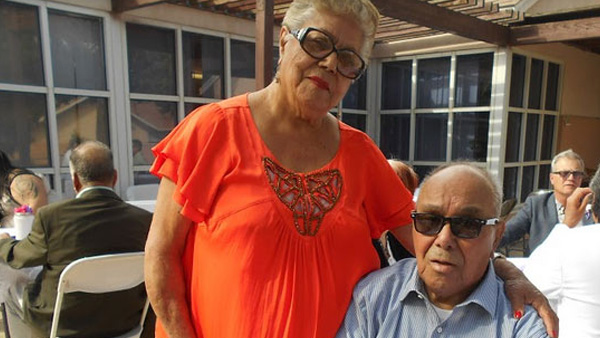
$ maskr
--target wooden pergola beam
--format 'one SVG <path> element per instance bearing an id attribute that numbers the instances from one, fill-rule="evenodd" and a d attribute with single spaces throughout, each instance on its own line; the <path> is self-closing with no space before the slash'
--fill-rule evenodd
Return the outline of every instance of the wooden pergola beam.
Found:
<path id="1" fill-rule="evenodd" d="M 510 30 L 506 27 L 482 20 L 447 9 L 418 0 L 372 0 L 372 3 L 378 8 L 382 15 L 413 23 L 422 26 L 429 27 L 436 30 L 447 32 L 460 36 L 476 40 L 483 41 L 502 46 L 508 45 L 510 38 Z"/>
<path id="2" fill-rule="evenodd" d="M 510 41 L 512 45 L 522 45 L 543 43 L 560 42 L 583 39 L 600 38 L 600 17 L 588 18 L 562 21 L 514 27 L 511 30 Z"/>
<path id="3" fill-rule="evenodd" d="M 148 6 L 156 5 L 157 4 L 170 2 L 167 0 L 112 0 L 112 8 L 113 12 L 119 13 Z"/>
<path id="4" fill-rule="evenodd" d="M 256 0 L 256 29 L 255 70 L 256 86 L 257 90 L 266 87 L 271 81 L 273 77 L 273 44 L 274 10 L 274 0 Z"/>

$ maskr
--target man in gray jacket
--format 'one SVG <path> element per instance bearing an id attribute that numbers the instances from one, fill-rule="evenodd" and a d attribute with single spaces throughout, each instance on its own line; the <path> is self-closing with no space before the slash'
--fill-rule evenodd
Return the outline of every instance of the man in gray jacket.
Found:
<path id="1" fill-rule="evenodd" d="M 502 247 L 519 239 L 527 233 L 529 234 L 529 250 L 525 253 L 526 257 L 541 243 L 542 243 L 557 223 L 561 223 L 564 218 L 564 211 L 567 199 L 581 184 L 584 177 L 584 162 L 578 154 L 569 149 L 558 154 L 552 159 L 550 178 L 553 188 L 552 192 L 528 197 L 519 212 L 506 223 L 506 229 L 499 246 Z M 578 222 L 582 225 L 588 225 L 594 222 L 586 215 Z"/>

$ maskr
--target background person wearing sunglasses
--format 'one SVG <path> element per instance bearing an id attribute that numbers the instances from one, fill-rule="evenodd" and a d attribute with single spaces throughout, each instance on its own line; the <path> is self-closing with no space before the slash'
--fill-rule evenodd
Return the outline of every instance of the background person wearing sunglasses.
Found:
<path id="1" fill-rule="evenodd" d="M 471 163 L 447 164 L 437 169 L 423 182 L 413 217 L 413 238 L 416 259 L 409 258 L 401 260 L 390 267 L 374 272 L 359 282 L 353 293 L 353 299 L 337 338 L 409 337 L 413 338 L 441 336 L 446 337 L 467 337 L 526 338 L 549 337 L 542 320 L 534 310 L 528 306 L 518 319 L 513 316 L 510 303 L 503 290 L 503 283 L 496 275 L 490 258 L 502 235 L 504 223 L 498 219 L 502 200 L 500 187 L 488 172 Z"/>
<path id="2" fill-rule="evenodd" d="M 576 189 L 580 187 L 585 174 L 584 170 L 585 166 L 582 158 L 570 149 L 557 154 L 552 160 L 551 165 L 550 181 L 553 188 L 552 192 L 529 196 L 524 203 L 523 207 L 506 224 L 506 229 L 499 246 L 503 247 L 522 238 L 525 234 L 529 233 L 528 251 L 524 253 L 526 257 L 539 245 L 543 242 L 557 223 L 562 223 L 564 219 L 564 211 L 567 203 L 567 199 Z M 594 223 L 588 214 L 583 216 L 579 221 L 578 225 L 588 225 Z"/>

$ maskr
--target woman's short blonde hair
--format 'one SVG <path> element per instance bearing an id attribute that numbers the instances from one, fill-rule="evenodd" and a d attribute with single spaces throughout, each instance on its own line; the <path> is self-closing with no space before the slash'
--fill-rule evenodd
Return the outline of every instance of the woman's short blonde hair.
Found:
<path id="1" fill-rule="evenodd" d="M 372 47 L 379 20 L 379 13 L 376 7 L 368 0 L 294 0 L 287 11 L 282 24 L 292 30 L 302 28 L 303 24 L 313 16 L 315 12 L 326 11 L 336 15 L 350 17 L 358 23 L 364 35 L 363 45 L 359 53 L 367 63 Z"/>

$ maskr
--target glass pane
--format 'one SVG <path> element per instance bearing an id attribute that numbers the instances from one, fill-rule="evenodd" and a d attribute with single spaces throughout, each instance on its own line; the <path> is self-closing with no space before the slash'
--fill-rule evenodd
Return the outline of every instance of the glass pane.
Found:
<path id="1" fill-rule="evenodd" d="M 160 179 L 156 176 L 150 173 L 146 170 L 142 171 L 135 171 L 134 174 L 134 185 L 149 184 L 156 184 L 160 183 Z"/>
<path id="2" fill-rule="evenodd" d="M 410 132 L 410 122 L 411 118 L 410 114 L 389 115 L 381 115 L 380 136 L 380 148 L 386 157 L 386 158 L 391 159 L 409 160 Z"/>
<path id="3" fill-rule="evenodd" d="M 419 180 L 421 183 L 426 176 L 438 166 L 430 166 L 416 165 L 414 166 L 413 167 L 414 171 L 416 172 L 419 177 Z"/>
<path id="4" fill-rule="evenodd" d="M 559 80 L 559 76 L 560 66 L 557 64 L 549 62 L 548 67 L 548 73 L 547 84 L 545 105 L 545 109 L 548 110 L 557 111 L 558 86 Z"/>
<path id="5" fill-rule="evenodd" d="M 199 107 L 204 105 L 206 104 L 200 103 L 185 103 L 184 106 L 185 112 L 185 116 L 186 116 Z"/>
<path id="6" fill-rule="evenodd" d="M 54 82 L 56 87 L 62 87 L 83 89 L 106 90 L 106 80 L 103 28 L 103 22 L 101 18 L 93 17 L 53 10 L 49 10 L 49 22 Z"/>
<path id="7" fill-rule="evenodd" d="M 505 200 L 512 199 L 516 199 L 517 187 L 518 166 L 511 168 L 505 168 L 504 171 L 503 194 L 503 199 Z"/>
<path id="8" fill-rule="evenodd" d="M 343 100 L 342 108 L 346 108 L 362 110 L 366 110 L 367 82 L 367 74 L 365 73 L 356 81 L 350 86 Z"/>
<path id="9" fill-rule="evenodd" d="M 44 85 L 44 76 L 41 49 L 40 31 L 37 7 L 4 1 L 0 1 L 0 82 L 24 85 Z"/>
<path id="10" fill-rule="evenodd" d="M 363 114 L 357 114 L 345 112 L 343 112 L 342 117 L 342 122 L 343 122 L 351 126 L 364 132 L 366 132 L 366 121 L 367 115 Z"/>
<path id="11" fill-rule="evenodd" d="M 431 108 L 448 107 L 450 67 L 450 57 L 418 60 L 417 105 L 418 108 Z"/>
<path id="12" fill-rule="evenodd" d="M 447 127 L 448 113 L 438 114 L 429 113 L 427 114 L 416 114 L 416 135 L 415 156 L 415 160 L 430 161 L 446 161 Z"/>
<path id="13" fill-rule="evenodd" d="M 254 43 L 231 39 L 231 82 L 232 96 L 238 95 L 256 90 L 255 71 L 255 47 Z"/>
<path id="14" fill-rule="evenodd" d="M 140 141 L 142 145 L 141 155 L 137 155 L 136 165 L 151 164 L 154 158 L 150 149 L 167 135 L 177 124 L 177 104 L 173 102 L 141 101 L 137 100 L 131 100 L 131 121 L 132 131 L 131 129 L 132 140 L 136 139 Z"/>
<path id="15" fill-rule="evenodd" d="M 457 56 L 456 75 L 456 92 L 455 107 L 490 106 L 492 81 L 493 57 L 491 52 L 486 54 L 465 55 Z"/>
<path id="16" fill-rule="evenodd" d="M 525 140 L 524 161 L 532 161 L 536 160 L 536 155 L 538 135 L 539 123 L 540 114 L 531 114 L 531 113 L 527 115 L 527 120 Z"/>
<path id="17" fill-rule="evenodd" d="M 184 90 L 185 96 L 215 98 L 220 99 L 224 98 L 225 87 L 224 74 L 224 39 L 222 38 L 205 35 L 183 32 L 182 36 L 183 50 L 183 54 Z"/>
<path id="18" fill-rule="evenodd" d="M 175 56 L 175 35 L 173 30 L 165 29 L 142 25 L 127 23 L 127 39 L 128 59 L 130 92 L 135 93 L 139 93 L 172 95 L 176 95 Z"/>
<path id="19" fill-rule="evenodd" d="M 537 109 L 541 109 L 541 95 L 542 87 L 543 73 L 544 61 L 537 59 L 532 59 L 531 66 L 530 78 L 529 93 L 529 108 Z"/>
<path id="20" fill-rule="evenodd" d="M 527 167 L 523 167 L 523 177 L 521 187 L 521 197 L 520 202 L 523 203 L 528 196 L 533 190 L 534 185 L 535 167 L 536 166 L 525 166 Z"/>
<path id="21" fill-rule="evenodd" d="M 552 157 L 554 136 L 555 124 L 555 116 L 549 115 L 545 115 L 543 125 L 542 146 L 540 158 L 542 160 L 550 160 Z"/>
<path id="22" fill-rule="evenodd" d="M 482 162 L 487 161 L 488 131 L 489 129 L 489 113 L 470 113 L 467 112 L 463 113 L 455 113 L 453 125 L 452 148 L 452 160 L 460 159 Z"/>
<path id="23" fill-rule="evenodd" d="M 406 61 L 392 62 L 382 63 L 382 101 L 381 103 L 382 109 L 410 109 L 411 96 L 412 61 Z"/>
<path id="24" fill-rule="evenodd" d="M 10 158 L 13 165 L 23 167 L 47 167 L 51 165 L 48 130 L 48 122 L 46 104 L 46 98 L 44 94 L 23 93 L 0 91 L 0 147 Z"/>
<path id="25" fill-rule="evenodd" d="M 541 165 L 539 170 L 538 185 L 538 189 L 548 189 L 549 187 L 549 177 L 551 169 L 551 165 Z"/>
<path id="26" fill-rule="evenodd" d="M 505 162 L 519 162 L 520 148 L 520 143 L 522 119 L 522 113 L 509 112 L 507 130 L 506 147 Z"/>
<path id="27" fill-rule="evenodd" d="M 518 54 L 513 54 L 512 63 L 511 73 L 510 96 L 510 101 L 509 105 L 512 107 L 523 107 L 523 101 L 524 87 L 526 64 L 526 57 Z"/>
<path id="28" fill-rule="evenodd" d="M 108 100 L 105 98 L 99 98 L 82 96 L 56 95 L 56 109 L 59 144 L 59 151 L 61 158 L 61 166 L 68 167 L 71 150 L 83 141 L 96 140 L 104 143 L 110 147 L 108 107 Z"/>

